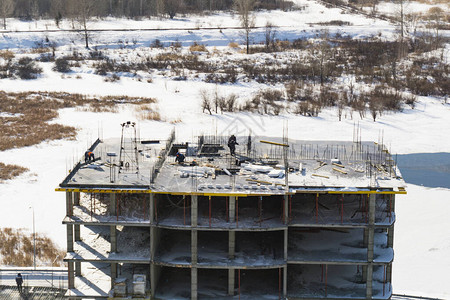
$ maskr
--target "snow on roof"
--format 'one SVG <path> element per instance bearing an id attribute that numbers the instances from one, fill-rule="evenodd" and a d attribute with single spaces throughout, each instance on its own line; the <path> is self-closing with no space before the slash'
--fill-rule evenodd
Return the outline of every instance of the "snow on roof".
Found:
<path id="1" fill-rule="evenodd" d="M 166 140 L 131 140 L 122 144 L 120 139 L 97 141 L 92 148 L 96 158 L 94 162 L 85 163 L 84 158 L 79 162 L 69 176 L 60 184 L 61 188 L 84 188 L 138 192 L 183 193 L 246 195 L 257 195 L 314 192 L 327 192 L 350 193 L 355 192 L 404 193 L 405 184 L 392 157 L 384 146 L 373 142 L 319 141 L 311 141 L 289 140 L 285 142 L 280 138 L 237 136 L 236 155 L 231 155 L 227 145 L 228 136 L 200 136 L 197 141 L 185 141 L 174 143 L 172 137 Z M 175 155 L 181 148 L 187 155 L 182 163 L 175 161 Z M 289 170 L 286 178 L 286 160 Z M 125 148 L 131 146 L 132 153 Z"/>

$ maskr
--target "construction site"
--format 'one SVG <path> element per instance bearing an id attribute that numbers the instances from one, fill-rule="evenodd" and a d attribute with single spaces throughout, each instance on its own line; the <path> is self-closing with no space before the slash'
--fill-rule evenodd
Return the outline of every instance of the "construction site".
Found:
<path id="1" fill-rule="evenodd" d="M 66 194 L 66 215 L 63 222 L 67 228 L 67 246 L 68 282 L 67 299 L 338 299 L 392 299 L 392 266 L 394 254 L 395 195 L 406 193 L 404 182 L 393 157 L 381 142 L 363 141 L 355 133 L 352 141 L 308 141 L 287 139 L 286 134 L 277 138 L 238 134 L 233 145 L 230 135 L 200 135 L 188 140 L 180 140 L 173 131 L 165 139 L 139 138 L 135 122 L 122 123 L 122 135 L 116 139 L 96 140 L 56 190 Z"/>

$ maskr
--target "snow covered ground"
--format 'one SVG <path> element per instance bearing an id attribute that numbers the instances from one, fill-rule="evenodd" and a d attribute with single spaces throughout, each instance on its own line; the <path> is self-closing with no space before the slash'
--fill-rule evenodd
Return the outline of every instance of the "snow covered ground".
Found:
<path id="1" fill-rule="evenodd" d="M 284 124 L 289 123 L 289 138 L 309 140 L 352 140 L 354 124 L 358 122 L 362 130 L 362 139 L 378 141 L 382 134 L 385 143 L 393 153 L 450 152 L 450 105 L 437 98 L 419 97 L 416 109 L 406 107 L 402 113 L 381 115 L 375 123 L 368 116 L 361 121 L 356 113 L 345 112 L 343 120 L 339 123 L 336 109 L 326 109 L 314 118 L 285 114 L 278 116 L 264 116 L 248 113 L 229 113 L 208 115 L 201 113 L 199 91 L 205 89 L 225 94 L 234 93 L 244 99 L 262 87 L 258 84 L 242 82 L 235 85 L 219 86 L 198 81 L 177 81 L 155 76 L 152 83 L 123 76 L 119 82 L 109 83 L 88 70 L 77 80 L 74 75 L 62 78 L 61 74 L 51 70 L 51 63 L 41 63 L 45 73 L 37 79 L 26 81 L 6 79 L 0 80 L 0 91 L 62 91 L 95 95 L 121 95 L 155 97 L 163 121 L 141 121 L 133 107 L 121 105 L 118 113 L 92 113 L 73 108 L 61 110 L 59 118 L 53 121 L 78 128 L 77 140 L 45 142 L 35 146 L 0 152 L 0 161 L 7 164 L 16 164 L 27 167 L 30 171 L 12 180 L 0 184 L 0 227 L 31 228 L 33 209 L 35 214 L 36 230 L 48 234 L 64 249 L 66 229 L 61 223 L 65 213 L 65 196 L 54 190 L 86 149 L 99 136 L 103 138 L 120 136 L 120 122 L 131 120 L 138 122 L 141 137 L 168 134 L 174 126 L 178 137 L 191 136 L 201 133 L 247 134 L 251 130 L 254 135 L 281 136 Z M 397 222 L 395 236 L 394 281 L 394 293 L 400 293 L 450 298 L 450 287 L 447 273 L 450 266 L 450 221 L 448 217 L 450 190 L 409 185 L 407 196 L 399 196 L 396 205 Z M 310 23 L 334 20 L 350 21 L 352 26 L 331 27 L 329 31 L 345 33 L 357 37 L 375 35 L 381 32 L 384 37 L 393 37 L 395 26 L 384 21 L 368 19 L 358 15 L 343 14 L 337 9 L 328 9 L 314 1 L 297 0 L 304 9 L 288 12 L 259 12 L 256 17 L 258 26 L 264 26 L 268 19 L 277 27 L 277 38 L 290 40 L 303 36 L 314 36 L 319 26 L 310 27 Z M 166 43 L 180 40 L 184 46 L 196 41 L 212 46 L 226 46 L 233 41 L 243 42 L 239 30 L 226 29 L 204 30 L 183 30 L 94 33 L 92 45 L 107 48 L 119 48 L 120 41 L 127 41 L 137 47 L 148 45 L 157 38 Z M 239 26 L 237 17 L 226 13 L 221 13 L 205 17 L 179 18 L 175 20 L 156 20 L 135 21 L 110 19 L 93 23 L 93 28 L 191 28 Z M 59 46 L 59 51 L 83 50 L 83 46 L 80 35 L 66 32 L 36 33 L 7 32 L 0 35 L 0 49 L 10 49 L 14 51 L 26 51 L 47 36 Z M 55 29 L 53 21 L 22 22 L 8 19 L 8 28 L 13 31 Z M 253 42 L 262 42 L 264 28 L 252 32 Z M 450 55 L 448 46 L 444 58 L 448 62 Z M 62 28 L 70 29 L 71 25 L 67 21 Z"/>

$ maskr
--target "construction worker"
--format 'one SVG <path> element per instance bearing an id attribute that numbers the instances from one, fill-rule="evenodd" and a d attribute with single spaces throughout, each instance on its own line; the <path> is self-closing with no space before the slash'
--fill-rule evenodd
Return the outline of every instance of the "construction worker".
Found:
<path id="1" fill-rule="evenodd" d="M 233 135 L 231 135 L 228 141 L 228 146 L 230 149 L 230 151 L 231 155 L 235 155 L 235 151 L 236 145 L 239 145 L 236 140 L 236 137 Z"/>
<path id="2" fill-rule="evenodd" d="M 15 278 L 19 293 L 22 293 L 22 287 L 23 279 L 21 273 L 18 273 L 16 277 L 17 278 Z"/>
<path id="3" fill-rule="evenodd" d="M 85 163 L 92 162 L 90 161 L 95 161 L 95 157 L 93 152 L 89 150 L 88 149 L 85 153 Z"/>
<path id="4" fill-rule="evenodd" d="M 185 157 L 182 153 L 178 152 L 177 151 L 176 156 L 175 162 L 179 162 L 177 163 L 182 164 L 184 162 L 185 158 Z"/>

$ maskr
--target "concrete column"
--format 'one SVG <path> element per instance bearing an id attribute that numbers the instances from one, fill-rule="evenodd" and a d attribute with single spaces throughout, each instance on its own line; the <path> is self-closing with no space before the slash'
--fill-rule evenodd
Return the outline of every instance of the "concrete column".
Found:
<path id="1" fill-rule="evenodd" d="M 75 288 L 74 275 L 74 263 L 72 262 L 68 262 L 68 287 L 69 289 L 73 289 Z"/>
<path id="2" fill-rule="evenodd" d="M 161 232 L 159 231 L 161 230 L 156 227 L 151 227 L 151 240 L 150 249 L 151 261 L 153 262 L 157 251 L 160 239 Z"/>
<path id="3" fill-rule="evenodd" d="M 284 224 L 288 224 L 289 222 L 289 197 L 288 195 L 284 195 L 284 205 L 285 217 Z"/>
<path id="4" fill-rule="evenodd" d="M 235 282 L 235 269 L 229 269 L 228 272 L 228 295 L 230 296 L 234 296 Z"/>
<path id="5" fill-rule="evenodd" d="M 287 265 L 283 267 L 283 298 L 286 299 L 287 297 Z"/>
<path id="6" fill-rule="evenodd" d="M 77 243 L 77 241 L 81 241 L 80 226 L 81 225 L 74 225 L 74 239 Z"/>
<path id="7" fill-rule="evenodd" d="M 110 207 L 109 211 L 111 216 L 115 216 L 117 213 L 117 208 L 116 195 L 115 193 L 111 193 L 110 195 L 109 193 L 110 201 Z"/>
<path id="8" fill-rule="evenodd" d="M 67 252 L 73 252 L 74 250 L 74 242 L 73 229 L 73 225 L 71 224 L 67 224 Z"/>
<path id="9" fill-rule="evenodd" d="M 110 252 L 117 252 L 117 233 L 116 226 L 110 226 Z"/>
<path id="10" fill-rule="evenodd" d="M 366 299 L 372 299 L 372 295 L 373 291 L 372 292 L 373 276 L 373 265 L 371 262 L 367 267 L 367 272 L 366 289 Z"/>
<path id="11" fill-rule="evenodd" d="M 228 257 L 230 260 L 235 258 L 235 254 L 236 236 L 235 238 L 236 232 L 234 231 L 229 231 L 228 256 Z"/>
<path id="12" fill-rule="evenodd" d="M 198 250 L 197 246 L 198 242 L 198 232 L 195 228 L 191 233 L 191 262 L 193 266 L 197 264 L 198 258 Z"/>
<path id="13" fill-rule="evenodd" d="M 155 206 L 154 208 L 155 201 L 154 203 L 155 199 L 155 194 L 151 193 L 150 196 L 150 224 L 154 224 Z"/>
<path id="14" fill-rule="evenodd" d="M 69 216 L 73 216 L 73 201 L 72 192 L 66 192 L 66 215 Z"/>
<path id="15" fill-rule="evenodd" d="M 194 266 L 191 270 L 191 300 L 197 300 L 198 282 L 197 272 L 197 268 L 195 267 Z"/>
<path id="16" fill-rule="evenodd" d="M 369 222 L 367 232 L 368 230 L 367 237 L 367 256 L 368 262 L 373 262 L 374 252 L 374 234 L 375 214 L 375 200 L 376 196 L 377 195 L 373 194 L 369 196 Z"/>
<path id="17" fill-rule="evenodd" d="M 229 214 L 229 222 L 235 222 L 235 218 L 236 212 L 235 210 L 236 206 L 236 197 L 232 196 L 229 196 L 229 206 L 228 210 Z"/>
<path id="18" fill-rule="evenodd" d="M 287 227 L 284 231 L 284 259 L 285 263 L 287 263 L 288 257 L 288 230 Z"/>
<path id="19" fill-rule="evenodd" d="M 115 288 L 114 287 L 115 280 L 117 277 L 117 263 L 111 263 L 110 267 L 111 273 L 111 289 Z"/>
<path id="20" fill-rule="evenodd" d="M 75 264 L 75 276 L 81 276 L 81 263 L 80 261 L 76 261 Z"/>
<path id="21" fill-rule="evenodd" d="M 151 294 L 152 297 L 150 298 L 154 299 L 155 297 L 157 286 L 159 279 L 161 271 L 161 267 L 153 264 L 151 264 L 150 269 L 151 273 L 150 274 Z"/>
<path id="22" fill-rule="evenodd" d="M 367 230 L 367 258 L 368 264 L 365 271 L 366 275 L 365 277 L 366 285 L 366 299 L 372 299 L 373 289 L 372 291 L 373 279 L 373 270 L 374 248 L 374 229 L 375 219 L 376 199 L 376 195 L 372 193 L 369 197 L 369 203 L 368 220 L 369 222 Z"/>
<path id="23" fill-rule="evenodd" d="M 78 206 L 80 205 L 80 192 L 73 192 L 73 205 Z"/>
<path id="24" fill-rule="evenodd" d="M 196 195 L 192 195 L 191 198 L 191 226 L 193 227 L 197 227 L 198 221 L 198 196 Z"/>

